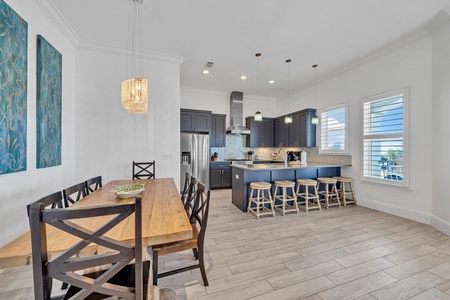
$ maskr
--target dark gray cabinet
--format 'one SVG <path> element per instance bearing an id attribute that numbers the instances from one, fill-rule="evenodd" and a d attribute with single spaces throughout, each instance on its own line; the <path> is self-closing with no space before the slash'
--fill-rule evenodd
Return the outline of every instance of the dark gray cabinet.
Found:
<path id="1" fill-rule="evenodd" d="M 276 118 L 274 122 L 274 146 L 277 147 L 288 147 L 289 145 L 289 132 L 290 128 L 289 127 L 293 124 L 286 124 L 284 120 L 284 116 L 282 117 Z"/>
<path id="2" fill-rule="evenodd" d="M 210 143 L 211 147 L 225 147 L 226 145 L 226 115 L 224 114 L 212 114 L 211 117 L 211 126 Z"/>
<path id="3" fill-rule="evenodd" d="M 246 147 L 274 147 L 274 118 L 265 118 L 261 121 L 255 121 L 253 117 L 246 117 L 246 127 L 251 130 L 251 134 L 246 136 Z"/>
<path id="4" fill-rule="evenodd" d="M 213 188 L 227 188 L 231 187 L 231 167 L 229 162 L 211 162 L 210 165 L 210 187 Z"/>
<path id="5" fill-rule="evenodd" d="M 197 132 L 211 132 L 211 117 L 212 111 L 206 111 L 186 109 L 181 109 L 180 116 L 180 131 Z"/>
<path id="6" fill-rule="evenodd" d="M 293 121 L 290 128 L 289 137 L 289 145 L 292 147 L 316 147 L 316 125 L 312 124 L 311 120 L 316 113 L 316 109 L 304 109 L 306 110 L 299 111 L 292 114 L 293 118 Z"/>

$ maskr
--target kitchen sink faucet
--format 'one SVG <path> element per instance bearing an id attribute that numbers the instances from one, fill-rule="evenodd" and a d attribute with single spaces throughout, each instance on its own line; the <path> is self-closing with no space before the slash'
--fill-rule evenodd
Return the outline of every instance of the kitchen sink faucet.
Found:
<path id="1" fill-rule="evenodd" d="M 284 151 L 284 155 L 282 156 L 281 156 L 284 163 L 285 167 L 287 167 L 287 154 L 290 152 L 285 150 L 287 149 L 281 148 L 278 150 L 278 154 L 281 155 L 281 151 Z"/>

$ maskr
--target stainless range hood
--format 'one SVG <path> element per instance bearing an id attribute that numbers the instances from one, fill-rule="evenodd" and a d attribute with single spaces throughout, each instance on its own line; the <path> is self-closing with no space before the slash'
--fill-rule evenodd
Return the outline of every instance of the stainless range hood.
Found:
<path id="1" fill-rule="evenodd" d="M 250 134 L 250 130 L 242 125 L 243 121 L 243 92 L 232 91 L 230 98 L 230 127 L 227 128 L 226 133 L 229 134 L 242 135 L 246 135 Z"/>

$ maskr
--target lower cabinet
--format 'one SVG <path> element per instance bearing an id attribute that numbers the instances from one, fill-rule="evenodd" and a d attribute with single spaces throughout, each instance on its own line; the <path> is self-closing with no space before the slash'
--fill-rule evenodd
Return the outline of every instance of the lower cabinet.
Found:
<path id="1" fill-rule="evenodd" d="M 231 170 L 230 163 L 228 162 L 211 162 L 210 167 L 210 188 L 230 188 L 231 186 Z"/>

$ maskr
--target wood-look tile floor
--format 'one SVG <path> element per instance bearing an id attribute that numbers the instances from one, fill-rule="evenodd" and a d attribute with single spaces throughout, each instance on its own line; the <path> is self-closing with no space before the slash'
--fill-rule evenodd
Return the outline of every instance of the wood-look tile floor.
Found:
<path id="1" fill-rule="evenodd" d="M 177 292 L 177 299 L 211 299 L 215 300 L 256 299 L 306 299 L 310 300 L 377 299 L 450 299 L 450 237 L 430 226 L 359 206 L 335 207 L 328 210 L 292 213 L 283 216 L 278 211 L 275 217 L 266 216 L 257 221 L 253 214 L 243 213 L 231 204 L 231 190 L 217 190 L 212 192 L 211 206 L 206 241 L 206 257 L 209 286 L 204 288 L 198 269 L 193 271 L 160 279 L 158 286 L 172 288 Z M 0 299 L 33 299 L 31 266 L 0 270 Z M 194 262 L 191 250 L 160 257 L 160 268 L 168 270 Z"/>

